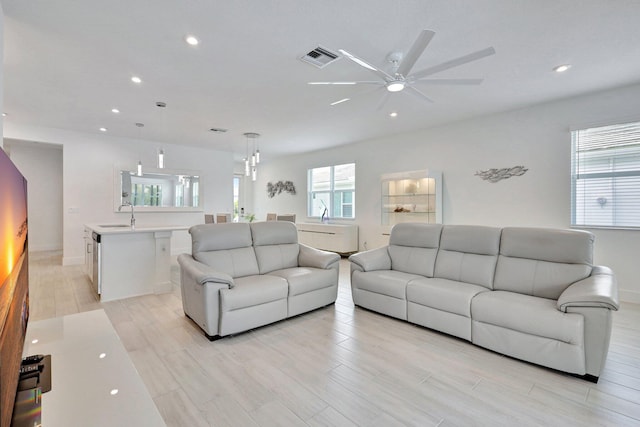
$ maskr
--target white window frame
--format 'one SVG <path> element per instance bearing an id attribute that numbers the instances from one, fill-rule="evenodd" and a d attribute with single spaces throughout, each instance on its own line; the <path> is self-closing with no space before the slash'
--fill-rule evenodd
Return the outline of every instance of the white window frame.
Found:
<path id="1" fill-rule="evenodd" d="M 571 135 L 572 142 L 571 161 L 571 225 L 576 227 L 595 228 L 640 228 L 640 122 L 635 122 L 572 130 Z"/>
<path id="2" fill-rule="evenodd" d="M 311 218 L 321 218 L 323 214 L 323 208 L 314 209 L 314 200 L 320 195 L 324 195 L 327 200 L 326 206 L 329 218 L 334 219 L 346 219 L 350 220 L 355 219 L 355 200 L 356 196 L 355 181 L 355 163 L 347 163 L 343 164 L 313 168 L 308 170 L 307 176 L 308 190 L 308 197 L 307 216 Z M 348 165 L 353 165 L 352 187 L 348 188 L 336 188 L 335 168 Z M 313 190 L 313 170 L 330 168 L 329 188 L 321 190 Z M 335 198 L 339 196 L 341 200 L 344 200 L 344 193 L 352 193 L 352 199 L 350 203 L 342 203 L 338 206 L 334 205 Z M 344 206 L 351 206 L 352 216 L 348 217 L 344 216 Z M 338 215 L 335 212 L 340 207 Z"/>

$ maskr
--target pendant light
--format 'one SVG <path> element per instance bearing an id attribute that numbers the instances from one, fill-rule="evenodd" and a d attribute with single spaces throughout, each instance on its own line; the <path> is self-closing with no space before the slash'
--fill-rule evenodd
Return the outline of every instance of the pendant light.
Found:
<path id="1" fill-rule="evenodd" d="M 137 167 L 137 176 L 141 177 L 143 175 L 142 166 L 141 160 L 139 160 Z M 139 122 L 135 123 L 135 126 L 139 128 L 138 134 L 139 133 L 138 139 L 140 139 L 141 130 L 144 126 L 144 124 Z"/>
<path id="2" fill-rule="evenodd" d="M 248 132 L 243 134 L 246 138 L 246 156 L 244 160 L 245 162 L 245 176 L 251 176 L 253 182 L 257 180 L 257 167 L 260 162 L 260 154 L 258 144 L 258 139 L 260 135 L 254 132 Z"/>
<path id="3" fill-rule="evenodd" d="M 161 115 L 160 121 L 162 130 L 162 133 L 166 135 L 166 124 L 165 111 L 167 106 L 166 102 L 160 101 L 156 101 L 155 105 L 162 110 Z M 164 150 L 160 149 L 158 153 L 158 168 L 163 170 L 164 166 Z"/>

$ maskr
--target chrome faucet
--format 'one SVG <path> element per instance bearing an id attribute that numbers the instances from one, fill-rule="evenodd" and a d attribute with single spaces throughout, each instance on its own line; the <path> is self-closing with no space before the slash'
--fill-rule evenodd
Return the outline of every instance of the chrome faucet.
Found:
<path id="1" fill-rule="evenodd" d="M 121 205 L 119 206 L 118 211 L 121 211 L 122 207 L 129 206 L 131 207 L 131 218 L 130 222 L 131 226 L 131 229 L 135 229 L 135 222 L 134 211 L 134 207 L 130 202 L 126 201 Z"/>

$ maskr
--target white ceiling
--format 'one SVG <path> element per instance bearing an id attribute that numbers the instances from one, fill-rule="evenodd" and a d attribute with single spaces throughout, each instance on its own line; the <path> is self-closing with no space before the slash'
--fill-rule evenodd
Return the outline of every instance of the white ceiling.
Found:
<path id="1" fill-rule="evenodd" d="M 640 1 L 632 0 L 221 0 L 2 0 L 4 15 L 4 123 L 46 126 L 98 134 L 100 126 L 108 128 L 108 135 L 145 139 L 231 151 L 241 158 L 245 150 L 244 132 L 260 132 L 260 148 L 264 159 L 395 134 L 556 99 L 640 82 Z M 374 74 L 343 57 L 321 70 L 298 59 L 318 45 L 334 50 L 345 49 L 386 70 L 385 57 L 392 51 L 406 52 L 423 28 L 437 33 L 413 69 L 419 70 L 493 45 L 497 54 L 435 75 L 441 78 L 485 78 L 481 86 L 419 86 L 435 103 L 428 104 L 407 93 L 394 93 L 381 111 L 377 107 L 384 91 L 371 86 L 310 86 L 307 81 L 373 80 Z M 195 34 L 202 41 L 195 49 L 184 42 L 186 34 Z M 564 74 L 553 73 L 552 68 L 567 62 L 573 67 Z M 353 100 L 334 106 L 328 104 L 347 96 Z M 137 86 L 130 81 L 132 75 L 140 76 L 144 82 Z M 212 127 L 229 129 L 224 135 L 208 131 Z M 155 106 L 156 100 L 168 103 L 164 110 Z M 398 111 L 398 118 L 389 118 L 390 111 Z M 135 126 L 136 121 L 146 124 L 142 129 Z M 115 106 L 121 113 L 110 113 Z"/>

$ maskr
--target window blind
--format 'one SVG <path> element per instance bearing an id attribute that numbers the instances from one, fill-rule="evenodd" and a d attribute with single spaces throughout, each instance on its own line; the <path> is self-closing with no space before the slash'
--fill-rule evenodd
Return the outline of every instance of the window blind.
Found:
<path id="1" fill-rule="evenodd" d="M 613 227 L 640 227 L 640 122 L 634 122 L 572 131 L 572 185 L 571 224 L 578 226 Z"/>

